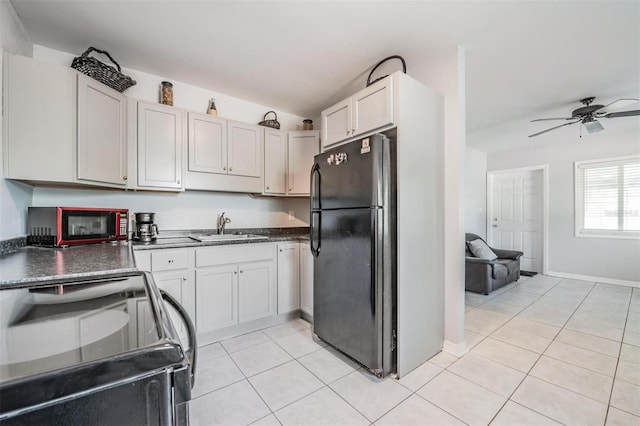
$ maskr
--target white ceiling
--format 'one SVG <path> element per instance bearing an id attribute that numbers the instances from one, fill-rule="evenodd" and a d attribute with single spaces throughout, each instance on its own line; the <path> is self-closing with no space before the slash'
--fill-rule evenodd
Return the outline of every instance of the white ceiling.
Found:
<path id="1" fill-rule="evenodd" d="M 579 106 L 578 99 L 593 95 L 603 105 L 622 97 L 640 98 L 640 1 L 384 1 L 288 1 L 193 1 L 11 0 L 33 43 L 80 55 L 89 45 L 108 50 L 123 66 L 163 76 L 266 105 L 304 117 L 315 117 L 325 108 L 363 87 L 370 69 L 382 58 L 399 53 L 407 62 L 408 73 L 428 67 L 431 60 L 461 44 L 466 49 L 466 132 L 471 133 L 514 121 L 527 122 L 533 118 L 565 116 Z M 522 130 L 523 136 L 556 125 L 556 121 L 531 124 Z M 637 127 L 636 117 L 615 119 L 631 121 Z"/>

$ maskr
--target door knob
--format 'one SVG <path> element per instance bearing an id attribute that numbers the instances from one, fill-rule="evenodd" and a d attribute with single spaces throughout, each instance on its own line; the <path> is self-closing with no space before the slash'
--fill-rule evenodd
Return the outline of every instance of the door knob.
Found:
<path id="1" fill-rule="evenodd" d="M 491 226 L 495 228 L 497 228 L 497 224 L 492 224 Z"/>

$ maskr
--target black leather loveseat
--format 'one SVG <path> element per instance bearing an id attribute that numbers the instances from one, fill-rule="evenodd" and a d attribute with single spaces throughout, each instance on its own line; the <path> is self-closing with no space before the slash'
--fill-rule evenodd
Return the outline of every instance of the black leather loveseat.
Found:
<path id="1" fill-rule="evenodd" d="M 468 242 L 480 239 L 483 241 L 478 235 L 466 232 L 465 237 L 466 263 L 465 261 L 465 290 L 484 294 L 488 294 L 492 291 L 512 282 L 517 281 L 520 277 L 520 258 L 524 253 L 514 250 L 507 250 L 491 248 L 498 258 L 494 260 L 491 260 L 475 257 L 469 249 Z"/>

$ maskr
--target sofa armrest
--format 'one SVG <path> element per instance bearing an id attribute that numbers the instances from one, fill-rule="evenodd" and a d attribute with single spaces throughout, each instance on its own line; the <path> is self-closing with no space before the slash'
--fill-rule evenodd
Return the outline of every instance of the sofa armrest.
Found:
<path id="1" fill-rule="evenodd" d="M 491 260 L 474 257 L 471 257 L 467 256 L 466 258 L 465 256 L 465 261 L 469 263 L 490 265 L 495 263 L 495 260 Z"/>
<path id="2" fill-rule="evenodd" d="M 523 252 L 514 250 L 496 249 L 491 249 L 497 254 L 498 258 L 505 259 L 513 259 L 518 260 L 523 254 Z"/>

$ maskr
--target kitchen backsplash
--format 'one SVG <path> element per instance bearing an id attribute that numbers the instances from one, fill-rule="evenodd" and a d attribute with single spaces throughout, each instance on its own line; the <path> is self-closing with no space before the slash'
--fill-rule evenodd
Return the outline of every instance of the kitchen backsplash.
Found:
<path id="1" fill-rule="evenodd" d="M 32 205 L 37 206 L 101 207 L 128 208 L 132 217 L 135 212 L 155 212 L 155 222 L 161 231 L 165 229 L 179 230 L 184 229 L 204 229 L 215 228 L 218 215 L 224 212 L 232 221 L 227 228 L 300 227 L 309 225 L 309 198 L 287 199 L 260 197 L 255 198 L 246 194 L 234 193 L 190 191 L 182 193 L 174 193 L 135 191 L 117 191 L 107 190 L 34 187 Z M 289 220 L 289 211 L 293 211 L 294 220 Z"/>

